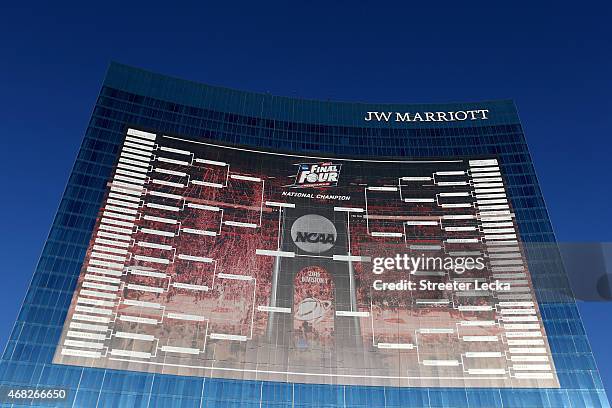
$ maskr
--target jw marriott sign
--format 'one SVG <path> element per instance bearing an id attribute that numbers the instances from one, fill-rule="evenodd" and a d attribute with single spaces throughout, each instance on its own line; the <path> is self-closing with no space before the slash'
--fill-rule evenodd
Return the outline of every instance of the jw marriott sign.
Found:
<path id="1" fill-rule="evenodd" d="M 447 122 L 473 120 L 487 120 L 489 111 L 488 109 L 478 109 L 476 110 L 454 111 L 418 112 L 414 113 L 408 112 L 385 112 L 369 111 L 365 113 L 364 121 L 387 122 Z"/>

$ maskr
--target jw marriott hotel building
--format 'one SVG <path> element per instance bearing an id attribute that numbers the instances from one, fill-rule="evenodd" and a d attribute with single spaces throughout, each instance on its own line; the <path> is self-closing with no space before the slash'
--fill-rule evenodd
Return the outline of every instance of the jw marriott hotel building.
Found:
<path id="1" fill-rule="evenodd" d="M 443 104 L 375 104 L 306 100 L 240 91 L 195 83 L 114 63 L 110 64 L 56 216 L 0 363 L 0 384 L 7 389 L 63 390 L 59 399 L 24 398 L 2 402 L 7 406 L 139 407 L 610 407 L 557 250 L 553 232 L 514 102 L 508 100 Z"/>

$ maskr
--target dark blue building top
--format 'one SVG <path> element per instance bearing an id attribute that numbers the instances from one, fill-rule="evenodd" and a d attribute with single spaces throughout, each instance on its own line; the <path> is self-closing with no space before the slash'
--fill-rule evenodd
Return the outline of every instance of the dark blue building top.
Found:
<path id="1" fill-rule="evenodd" d="M 382 104 L 335 102 L 298 99 L 238 91 L 169 77 L 112 62 L 109 68 L 50 233 L 0 364 L 0 384 L 14 386 L 67 387 L 69 397 L 56 405 L 71 407 L 462 407 L 605 407 L 609 406 L 575 303 L 555 290 L 564 280 L 562 267 L 549 263 L 529 264 L 561 388 L 551 389 L 439 388 L 400 388 L 243 381 L 175 376 L 51 364 L 96 219 L 126 126 L 130 125 L 162 132 L 240 145 L 291 152 L 323 152 L 337 155 L 416 158 L 495 155 L 501 164 L 523 243 L 555 242 L 554 236 L 514 103 L 508 100 L 467 103 L 428 104 Z"/>

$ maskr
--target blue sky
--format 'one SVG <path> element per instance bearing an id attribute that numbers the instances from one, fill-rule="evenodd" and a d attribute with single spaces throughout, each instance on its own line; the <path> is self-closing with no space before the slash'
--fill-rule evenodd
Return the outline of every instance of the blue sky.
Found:
<path id="1" fill-rule="evenodd" d="M 611 169 L 612 138 L 612 3 L 584 1 L 570 4 L 527 2 L 371 2 L 253 2 L 135 3 L 107 1 L 90 3 L 13 2 L 0 12 L 0 141 L 0 177 L 5 193 L 0 204 L 0 251 L 3 279 L 0 288 L 0 344 L 4 346 L 21 303 L 56 210 L 108 64 L 112 60 L 210 84 L 281 95 L 321 99 L 382 102 L 446 102 L 510 98 L 516 100 L 548 209 L 559 241 L 612 241 L 611 190 L 608 177 Z M 611 303 L 582 303 L 581 312 L 607 389 L 612 389 L 612 361 L 607 347 L 612 328 Z"/>

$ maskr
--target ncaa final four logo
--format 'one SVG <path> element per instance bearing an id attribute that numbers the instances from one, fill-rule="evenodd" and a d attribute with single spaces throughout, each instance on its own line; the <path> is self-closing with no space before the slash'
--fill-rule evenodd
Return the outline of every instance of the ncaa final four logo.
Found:
<path id="1" fill-rule="evenodd" d="M 293 187 L 321 187 L 336 186 L 338 182 L 341 166 L 340 164 L 335 164 L 332 162 L 323 162 L 321 163 L 315 163 L 299 164 L 299 169 L 294 182 Z"/>

